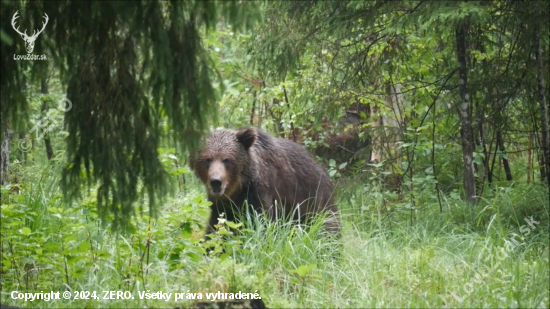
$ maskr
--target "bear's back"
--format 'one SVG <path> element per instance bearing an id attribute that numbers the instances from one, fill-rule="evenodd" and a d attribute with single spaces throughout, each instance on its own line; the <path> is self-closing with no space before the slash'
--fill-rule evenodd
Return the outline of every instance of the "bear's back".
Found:
<path id="1" fill-rule="evenodd" d="M 326 209 L 335 209 L 332 196 L 333 192 L 333 186 L 326 172 L 303 146 L 287 139 L 273 137 L 262 131 L 258 131 L 258 139 L 252 148 L 252 162 L 257 165 L 257 174 L 260 179 L 260 192 L 269 191 L 265 196 L 268 200 L 263 203 L 268 203 L 270 208 L 277 201 L 284 204 L 286 211 L 292 211 L 297 204 L 301 205 L 299 210 L 302 214 L 322 211 Z"/>

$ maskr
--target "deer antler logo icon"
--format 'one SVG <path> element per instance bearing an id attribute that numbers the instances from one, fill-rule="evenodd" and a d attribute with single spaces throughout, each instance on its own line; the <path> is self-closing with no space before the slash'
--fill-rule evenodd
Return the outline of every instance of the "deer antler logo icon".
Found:
<path id="1" fill-rule="evenodd" d="M 44 29 L 48 22 L 49 18 L 47 14 L 46 13 L 44 14 L 45 22 L 43 22 L 43 26 L 41 30 L 36 33 L 35 34 L 36 30 L 33 31 L 33 35 L 29 37 L 26 33 L 26 29 L 24 33 L 23 33 L 19 31 L 19 27 L 16 28 L 16 26 L 15 22 L 18 17 L 19 19 L 19 16 L 17 16 L 18 12 L 17 10 L 15 14 L 14 14 L 11 22 L 12 26 L 17 33 L 19 33 L 24 40 L 26 49 L 29 54 L 33 52 L 35 41 L 40 33 L 42 33 Z"/>

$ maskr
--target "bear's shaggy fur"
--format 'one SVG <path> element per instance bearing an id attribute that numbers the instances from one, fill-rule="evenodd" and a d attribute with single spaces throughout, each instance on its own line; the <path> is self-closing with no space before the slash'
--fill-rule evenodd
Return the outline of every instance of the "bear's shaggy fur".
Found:
<path id="1" fill-rule="evenodd" d="M 325 228 L 336 235 L 340 230 L 338 210 L 333 197 L 333 186 L 327 173 L 301 145 L 285 139 L 273 137 L 262 131 L 252 128 L 247 128 L 236 131 L 223 129 L 214 130 L 198 153 L 190 156 L 190 166 L 206 186 L 208 198 L 212 203 L 212 211 L 206 234 L 213 232 L 213 226 L 217 224 L 219 215 L 224 212 L 227 219 L 233 221 L 236 214 L 242 212 L 245 200 L 253 210 L 264 212 L 273 220 L 292 214 L 292 218 L 304 223 L 313 215 L 326 212 Z"/>

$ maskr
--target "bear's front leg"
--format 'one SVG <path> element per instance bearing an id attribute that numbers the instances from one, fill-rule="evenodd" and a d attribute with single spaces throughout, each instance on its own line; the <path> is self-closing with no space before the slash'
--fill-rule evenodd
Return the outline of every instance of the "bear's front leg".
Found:
<path id="1" fill-rule="evenodd" d="M 214 226 L 218 224 L 219 212 L 216 208 L 212 208 L 212 209 L 207 227 L 206 226 L 205 239 L 209 234 L 213 234 L 215 233 L 215 229 Z"/>

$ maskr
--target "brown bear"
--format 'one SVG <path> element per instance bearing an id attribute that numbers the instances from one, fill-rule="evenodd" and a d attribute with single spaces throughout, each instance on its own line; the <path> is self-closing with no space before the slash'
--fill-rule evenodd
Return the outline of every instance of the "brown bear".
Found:
<path id="1" fill-rule="evenodd" d="M 235 215 L 251 209 L 260 212 L 265 212 L 271 220 L 290 217 L 294 220 L 304 223 L 315 214 L 326 213 L 325 228 L 333 234 L 339 234 L 340 225 L 338 209 L 334 202 L 333 186 L 326 172 L 302 146 L 289 140 L 273 137 L 263 131 L 253 128 L 235 130 L 219 129 L 212 132 L 198 153 L 190 156 L 190 166 L 206 187 L 209 201 L 212 202 L 212 211 L 206 233 L 213 233 L 213 226 L 217 224 L 220 214 L 225 213 L 226 220 L 235 221 Z M 251 208 L 246 210 L 245 205 Z"/>

